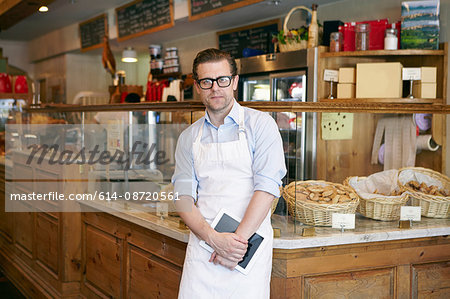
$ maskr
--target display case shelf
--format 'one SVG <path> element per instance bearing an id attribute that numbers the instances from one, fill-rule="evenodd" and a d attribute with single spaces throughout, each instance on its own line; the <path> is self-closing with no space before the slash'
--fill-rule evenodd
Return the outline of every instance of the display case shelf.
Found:
<path id="1" fill-rule="evenodd" d="M 346 99 L 346 101 L 302 102 L 240 102 L 241 105 L 263 111 L 276 112 L 344 112 L 377 113 L 435 113 L 450 114 L 450 105 L 446 105 L 431 103 L 424 105 L 420 105 L 413 103 L 391 103 L 369 102 L 359 102 L 359 98 L 357 103 Z M 184 102 L 149 102 L 133 104 L 123 104 L 91 105 L 87 106 L 79 105 L 55 104 L 47 104 L 40 107 L 25 108 L 29 112 L 45 113 L 50 112 L 80 112 L 109 111 L 141 111 L 145 110 L 156 111 L 201 111 L 205 109 L 204 105 L 199 101 L 186 101 Z"/>

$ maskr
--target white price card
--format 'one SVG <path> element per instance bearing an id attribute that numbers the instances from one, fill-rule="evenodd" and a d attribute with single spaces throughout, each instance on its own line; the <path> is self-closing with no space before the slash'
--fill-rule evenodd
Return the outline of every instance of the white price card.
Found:
<path id="1" fill-rule="evenodd" d="M 164 202 L 157 202 L 156 205 L 156 215 L 159 216 L 164 217 L 168 217 L 168 211 L 169 207 L 168 203 Z"/>
<path id="2" fill-rule="evenodd" d="M 335 70 L 331 70 L 325 69 L 324 72 L 324 81 L 327 81 L 338 82 L 339 72 L 340 71 Z"/>
<path id="3" fill-rule="evenodd" d="M 401 207 L 400 216 L 400 220 L 404 220 L 421 221 L 421 207 L 419 206 L 403 206 Z"/>
<path id="4" fill-rule="evenodd" d="M 402 75 L 402 79 L 405 80 L 421 80 L 421 68 L 403 68 Z"/>
<path id="5" fill-rule="evenodd" d="M 333 213 L 332 216 L 332 228 L 343 229 L 354 229 L 355 227 L 355 214 L 349 214 Z"/>

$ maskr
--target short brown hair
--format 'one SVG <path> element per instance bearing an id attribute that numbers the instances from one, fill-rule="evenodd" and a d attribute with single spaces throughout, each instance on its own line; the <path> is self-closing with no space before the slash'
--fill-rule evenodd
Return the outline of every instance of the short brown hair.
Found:
<path id="1" fill-rule="evenodd" d="M 225 60 L 229 63 L 231 74 L 233 76 L 237 75 L 237 68 L 235 59 L 227 52 L 214 48 L 209 48 L 199 52 L 194 60 L 193 65 L 193 77 L 196 81 L 198 78 L 197 69 L 199 64 L 210 62 L 215 62 Z"/>

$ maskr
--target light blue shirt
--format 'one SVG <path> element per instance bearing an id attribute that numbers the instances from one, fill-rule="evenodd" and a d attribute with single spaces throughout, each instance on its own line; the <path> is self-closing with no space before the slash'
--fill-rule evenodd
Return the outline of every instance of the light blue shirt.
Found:
<path id="1" fill-rule="evenodd" d="M 276 197 L 280 197 L 279 187 L 282 184 L 281 179 L 286 175 L 286 168 L 282 140 L 276 123 L 272 117 L 268 114 L 251 108 L 244 107 L 245 117 L 246 136 L 253 163 L 254 191 L 264 191 L 270 193 Z M 239 109 L 240 105 L 234 100 L 234 104 L 229 114 L 225 117 L 223 125 L 217 127 L 212 124 L 207 113 L 201 118 L 182 132 L 178 140 L 175 155 L 176 166 L 172 181 L 174 185 L 174 191 L 181 195 L 187 195 L 197 199 L 197 192 L 198 180 L 195 174 L 192 149 L 193 149 L 193 142 L 197 136 L 202 125 L 204 126 L 201 143 L 220 143 L 239 140 Z"/>

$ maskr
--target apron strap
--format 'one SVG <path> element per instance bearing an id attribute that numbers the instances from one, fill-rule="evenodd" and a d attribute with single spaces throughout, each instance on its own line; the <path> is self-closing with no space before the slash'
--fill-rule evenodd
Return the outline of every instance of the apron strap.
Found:
<path id="1" fill-rule="evenodd" d="M 195 143 L 200 143 L 203 132 L 203 128 L 206 122 L 206 117 L 205 119 L 201 126 L 198 134 L 195 140 Z"/>
<path id="2" fill-rule="evenodd" d="M 246 137 L 245 132 L 246 132 L 245 123 L 245 117 L 244 108 L 241 106 L 239 106 L 239 140 L 241 140 L 245 138 Z M 206 122 L 206 117 L 203 123 L 200 128 L 199 132 L 195 140 L 196 143 L 200 143 L 203 133 L 203 129 Z"/>
<path id="3" fill-rule="evenodd" d="M 245 122 L 245 117 L 244 108 L 241 106 L 239 106 L 239 140 L 244 140 L 242 139 L 246 138 L 245 131 L 246 133 Z"/>

